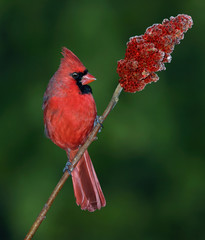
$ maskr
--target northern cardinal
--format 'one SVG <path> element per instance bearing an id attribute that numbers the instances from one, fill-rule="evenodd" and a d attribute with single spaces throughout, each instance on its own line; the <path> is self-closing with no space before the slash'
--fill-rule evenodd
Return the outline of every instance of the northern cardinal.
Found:
<path id="1" fill-rule="evenodd" d="M 52 140 L 57 145 L 66 151 L 69 161 L 71 161 L 77 152 L 80 145 L 84 143 L 88 135 L 94 126 L 94 122 L 97 116 L 96 107 L 91 88 L 88 84 L 95 80 L 95 77 L 91 75 L 78 58 L 71 51 L 64 47 L 62 53 L 64 57 L 61 59 L 61 63 L 57 71 L 51 79 L 49 83 L 43 99 L 44 120 L 45 132 L 46 136 Z M 86 150 L 76 167 L 71 173 L 72 177 L 75 197 L 77 205 L 80 205 L 82 210 L 87 210 L 91 212 L 105 206 L 106 202 L 92 163 L 87 150 Z"/>

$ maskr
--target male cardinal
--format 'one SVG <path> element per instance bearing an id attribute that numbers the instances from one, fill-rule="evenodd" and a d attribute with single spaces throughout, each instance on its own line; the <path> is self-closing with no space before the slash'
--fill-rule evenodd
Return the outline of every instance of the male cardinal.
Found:
<path id="1" fill-rule="evenodd" d="M 66 151 L 68 158 L 71 162 L 78 150 L 79 146 L 83 144 L 94 125 L 95 120 L 97 116 L 96 107 L 91 88 L 88 84 L 95 80 L 95 77 L 91 75 L 78 58 L 71 51 L 64 47 L 62 53 L 64 57 L 61 59 L 61 63 L 58 70 L 51 79 L 49 83 L 43 99 L 45 134 L 49 138 L 57 145 Z M 76 167 L 72 172 L 73 187 L 77 205 L 80 205 L 82 210 L 87 210 L 91 212 L 105 206 L 106 202 L 93 166 L 87 150 L 86 150 Z"/>

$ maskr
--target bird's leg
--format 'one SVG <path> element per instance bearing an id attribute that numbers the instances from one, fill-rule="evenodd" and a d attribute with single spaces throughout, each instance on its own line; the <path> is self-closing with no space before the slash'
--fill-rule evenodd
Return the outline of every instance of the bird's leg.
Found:
<path id="1" fill-rule="evenodd" d="M 69 167 L 73 164 L 70 162 L 70 151 L 68 148 L 67 153 L 68 159 L 65 166 L 63 170 L 63 172 L 68 171 L 69 175 L 71 175 L 71 171 L 72 172 Z"/>
<path id="2" fill-rule="evenodd" d="M 104 128 L 103 125 L 100 121 L 100 116 L 96 116 L 94 123 L 94 128 L 98 123 L 102 126 L 101 127 L 98 132 L 101 132 L 102 128 Z"/>

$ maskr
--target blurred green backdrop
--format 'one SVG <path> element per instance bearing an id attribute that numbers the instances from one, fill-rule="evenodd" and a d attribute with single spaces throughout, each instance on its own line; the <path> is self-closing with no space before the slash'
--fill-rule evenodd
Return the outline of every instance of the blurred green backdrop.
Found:
<path id="1" fill-rule="evenodd" d="M 98 80 L 91 84 L 98 109 L 98 115 L 103 112 L 117 84 L 118 76 L 116 72 L 117 60 L 124 58 L 126 43 L 131 36 L 143 34 L 146 28 L 154 23 L 161 23 L 163 19 L 183 12 L 193 17 L 194 27 L 185 34 L 185 39 L 174 50 L 171 64 L 166 64 L 167 70 L 159 73 L 160 79 L 157 83 L 149 85 L 141 92 L 134 94 L 122 93 L 119 103 L 104 124 L 104 130 L 98 135 L 99 140 L 93 143 L 89 150 L 93 162 L 107 201 L 107 206 L 99 211 L 92 213 L 82 211 L 75 204 L 71 180 L 69 178 L 33 239 L 40 239 L 72 239 L 108 239 L 140 239 L 144 240 L 205 239 L 205 149 L 204 145 L 205 121 L 204 79 L 205 31 L 205 0 L 174 0 L 170 2 L 161 0 L 133 1 L 129 0 L 105 1 L 90 0 L 86 1 L 46 0 L 29 1 L 25 0 L 16 1 L 0 0 L 0 37 L 1 75 L 0 80 L 1 92 L 0 96 L 1 104 L 0 118 L 1 132 L 0 157 L 0 240 L 23 239 L 61 176 L 66 159 L 66 153 L 44 137 L 42 103 L 42 97 L 49 80 L 59 66 L 61 46 L 65 46 L 72 50 Z"/>

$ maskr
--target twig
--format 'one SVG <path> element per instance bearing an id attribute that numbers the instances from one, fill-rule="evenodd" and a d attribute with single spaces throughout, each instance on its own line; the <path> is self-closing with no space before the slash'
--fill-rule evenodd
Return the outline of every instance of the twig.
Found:
<path id="1" fill-rule="evenodd" d="M 93 129 L 89 135 L 86 141 L 80 148 L 76 155 L 72 161 L 72 165 L 70 167 L 71 172 L 73 170 L 85 151 L 89 146 L 97 134 L 99 130 L 102 126 L 102 124 L 111 111 L 117 103 L 119 99 L 119 96 L 123 88 L 118 84 L 117 88 L 116 88 L 112 97 L 109 103 L 102 116 L 99 117 L 99 121 L 97 125 Z"/>
<path id="2" fill-rule="evenodd" d="M 111 100 L 110 101 L 102 116 L 99 117 L 99 121 L 95 127 L 93 129 L 89 135 L 86 141 L 79 149 L 79 150 L 76 155 L 72 161 L 72 165 L 69 166 L 70 171 L 74 171 L 73 170 L 81 158 L 86 149 L 87 149 L 94 139 L 102 125 L 102 124 L 111 111 L 117 103 L 119 99 L 119 96 L 123 88 L 118 84 L 117 88 L 116 88 Z M 66 170 L 50 196 L 48 200 L 41 211 L 24 240 L 28 240 L 32 239 L 33 236 L 42 222 L 45 218 L 47 213 L 56 197 L 60 191 L 69 176 L 68 170 L 67 172 Z"/>

